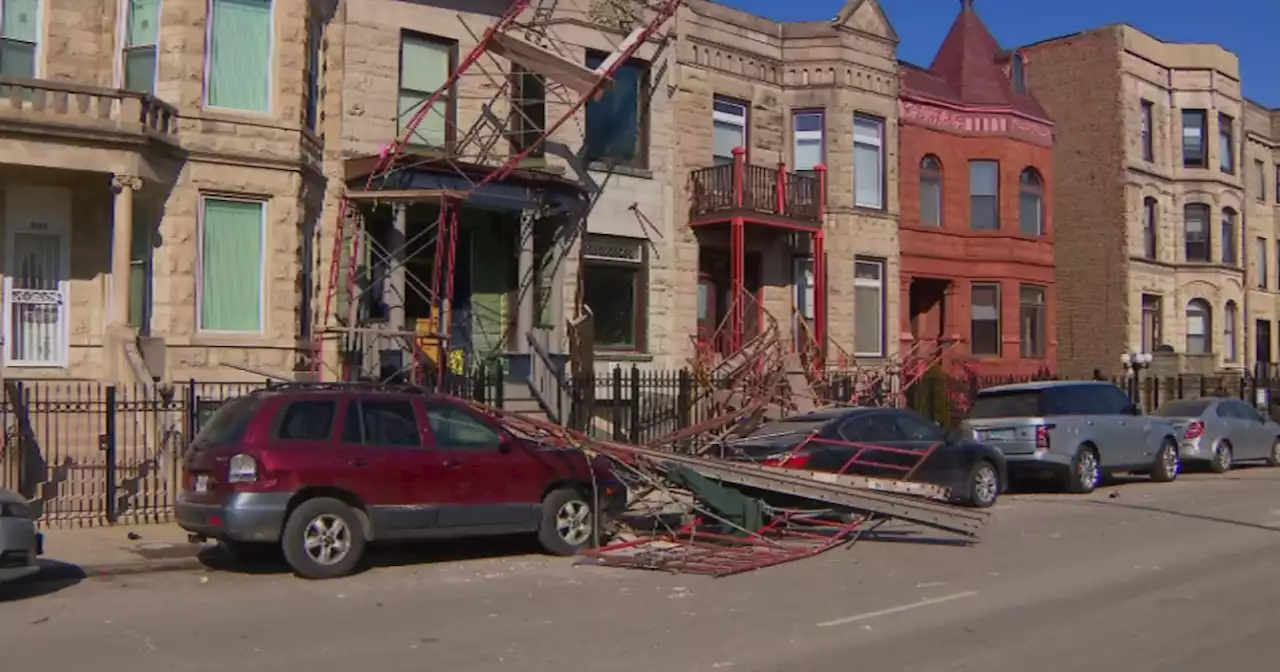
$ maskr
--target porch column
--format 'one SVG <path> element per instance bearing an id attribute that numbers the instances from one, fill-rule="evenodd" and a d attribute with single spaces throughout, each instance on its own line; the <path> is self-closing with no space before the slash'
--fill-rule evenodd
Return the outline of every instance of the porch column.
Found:
<path id="1" fill-rule="evenodd" d="M 133 228 L 133 206 L 134 192 L 141 189 L 142 183 L 140 177 L 124 175 L 113 175 L 112 186 L 114 194 L 112 231 L 111 302 L 108 323 L 110 327 L 123 328 L 128 326 L 130 312 L 129 308 L 131 253 Z"/>
<path id="2" fill-rule="evenodd" d="M 515 352 L 527 355 L 530 351 L 528 338 L 533 329 L 536 297 L 534 233 L 537 217 L 537 210 L 527 209 L 520 213 L 519 247 L 517 273 L 519 284 L 517 294 L 518 299 Z"/>
<path id="3" fill-rule="evenodd" d="M 406 301 L 406 251 L 405 247 L 407 239 L 407 206 L 402 203 L 393 204 L 392 230 L 388 244 L 390 256 L 390 266 L 384 282 L 384 296 L 390 299 L 388 314 L 390 330 L 403 332 L 407 330 L 405 305 Z"/>
<path id="4" fill-rule="evenodd" d="M 827 347 L 827 303 L 826 298 L 825 233 L 822 229 L 813 233 L 814 318 L 814 336 L 818 349 L 818 357 L 817 368 L 822 369 L 825 365 L 825 358 Z"/>
<path id="5" fill-rule="evenodd" d="M 731 298 L 731 320 L 730 349 L 735 351 L 742 346 L 745 326 L 745 223 L 743 218 L 737 216 L 731 220 L 730 233 Z"/>

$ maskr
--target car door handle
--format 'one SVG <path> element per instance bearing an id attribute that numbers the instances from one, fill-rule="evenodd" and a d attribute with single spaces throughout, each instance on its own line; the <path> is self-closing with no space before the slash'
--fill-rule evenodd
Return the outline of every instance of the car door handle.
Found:
<path id="1" fill-rule="evenodd" d="M 351 466 L 356 467 L 364 467 L 368 465 L 368 462 L 363 458 L 356 458 L 351 461 Z"/>

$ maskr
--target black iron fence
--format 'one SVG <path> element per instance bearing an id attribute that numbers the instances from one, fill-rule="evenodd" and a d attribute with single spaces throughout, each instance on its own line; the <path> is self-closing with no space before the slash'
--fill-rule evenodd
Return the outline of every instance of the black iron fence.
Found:
<path id="1" fill-rule="evenodd" d="M 16 490 L 28 498 L 43 525 L 89 525 L 113 522 L 162 522 L 170 520 L 173 500 L 181 488 L 181 456 L 186 444 L 224 401 L 271 384 L 267 382 L 208 383 L 195 381 L 156 385 L 112 385 L 94 382 L 32 381 L 5 381 L 0 413 L 3 441 L 0 445 L 0 487 Z M 714 386 L 699 382 L 689 370 L 657 371 L 630 367 L 617 368 L 602 375 L 579 377 L 571 381 L 573 407 L 566 422 L 601 438 L 640 444 L 649 443 L 708 420 L 716 412 L 718 397 Z M 1270 399 L 1280 399 L 1280 376 L 1185 376 L 1157 377 L 1145 376 L 1115 379 L 1144 409 L 1153 410 L 1168 400 L 1227 394 L 1268 407 Z M 975 394 L 982 388 L 1040 378 L 998 378 L 967 375 L 956 377 L 934 370 L 905 392 L 906 405 L 950 428 L 963 421 Z M 484 367 L 472 375 L 444 380 L 443 391 L 512 410 L 520 400 L 508 397 L 516 387 L 496 368 Z M 855 403 L 855 386 L 848 374 L 832 373 L 818 387 L 826 402 Z"/>

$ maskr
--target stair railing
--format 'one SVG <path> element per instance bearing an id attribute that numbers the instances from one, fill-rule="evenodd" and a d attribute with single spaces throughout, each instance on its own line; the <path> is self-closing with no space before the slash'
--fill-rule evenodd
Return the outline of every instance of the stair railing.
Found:
<path id="1" fill-rule="evenodd" d="M 550 348 L 551 329 L 537 328 L 528 332 L 527 337 L 530 348 L 530 362 L 528 384 L 532 394 L 552 422 L 562 424 L 565 418 L 566 412 L 571 406 L 572 396 L 570 386 L 563 373 L 555 364 L 549 352 Z"/>

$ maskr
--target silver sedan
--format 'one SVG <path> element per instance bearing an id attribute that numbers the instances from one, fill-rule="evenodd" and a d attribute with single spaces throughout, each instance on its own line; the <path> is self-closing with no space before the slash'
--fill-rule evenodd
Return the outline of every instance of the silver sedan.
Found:
<path id="1" fill-rule="evenodd" d="M 0 582 L 11 580 L 39 572 L 37 557 L 40 553 L 40 538 L 31 519 L 26 500 L 16 493 L 0 488 Z"/>
<path id="2" fill-rule="evenodd" d="M 1214 472 L 1223 473 L 1230 470 L 1236 461 L 1263 461 L 1270 466 L 1280 466 L 1280 425 L 1268 419 L 1250 405 L 1236 399 L 1212 397 L 1169 401 L 1152 414 L 1172 420 L 1178 433 L 1182 461 L 1207 463 Z"/>

